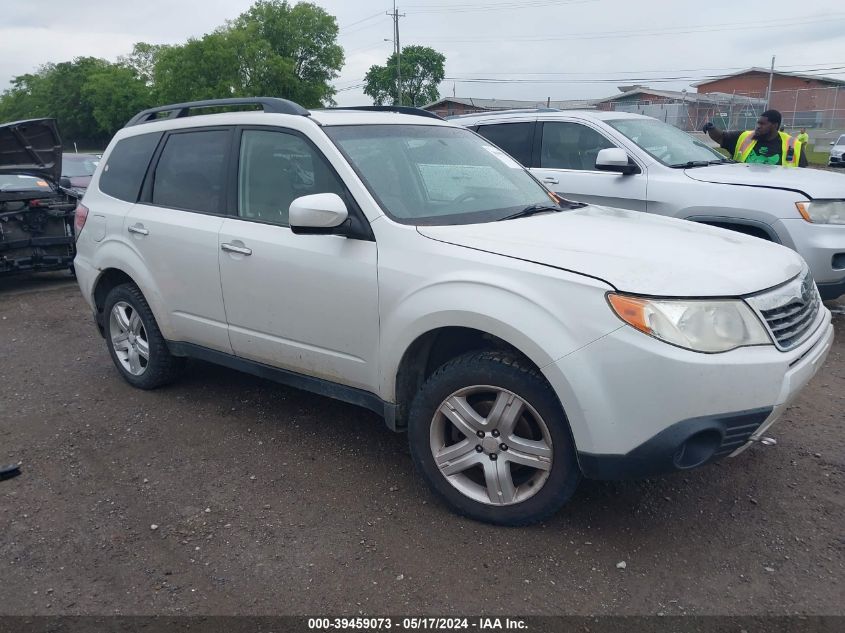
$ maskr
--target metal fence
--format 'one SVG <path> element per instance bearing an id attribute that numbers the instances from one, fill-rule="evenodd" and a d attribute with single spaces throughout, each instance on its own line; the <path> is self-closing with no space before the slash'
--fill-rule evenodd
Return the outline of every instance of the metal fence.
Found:
<path id="1" fill-rule="evenodd" d="M 653 117 L 687 131 L 699 130 L 706 122 L 711 121 L 723 129 L 752 129 L 759 115 L 768 108 L 779 109 L 783 118 L 783 127 L 792 132 L 805 127 L 813 140 L 822 143 L 845 132 L 845 87 L 831 87 L 773 91 L 768 100 L 761 94 L 723 93 L 713 93 L 705 95 L 691 93 L 677 100 L 668 99 L 661 102 L 651 99 L 611 102 L 610 109 L 637 113 Z"/>

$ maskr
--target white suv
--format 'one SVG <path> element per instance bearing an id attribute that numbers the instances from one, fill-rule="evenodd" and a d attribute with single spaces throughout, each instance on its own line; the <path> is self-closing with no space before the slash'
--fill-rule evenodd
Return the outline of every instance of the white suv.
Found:
<path id="1" fill-rule="evenodd" d="M 233 105 L 227 100 L 170 106 L 141 113 L 113 138 L 78 210 L 77 277 L 120 374 L 135 387 L 150 389 L 174 379 L 187 357 L 199 358 L 360 405 L 382 414 L 391 428 L 408 431 L 413 460 L 434 491 L 457 511 L 483 521 L 514 525 L 540 520 L 556 510 L 572 495 L 582 475 L 609 480 L 688 469 L 739 452 L 760 436 L 820 367 L 833 341 L 831 319 L 800 256 L 782 246 L 714 228 L 633 212 L 568 203 L 551 194 L 511 158 L 470 131 L 421 112 L 309 110 L 279 99 L 235 100 L 264 110 L 186 116 L 205 106 Z"/>
<path id="2" fill-rule="evenodd" d="M 532 111 L 477 114 L 455 117 L 455 121 L 478 132 L 530 168 L 536 177 L 557 193 L 571 199 L 680 218 L 737 231 L 788 246 L 801 254 L 808 264 L 823 299 L 834 299 L 845 294 L 845 175 L 811 169 L 787 169 L 777 166 L 734 163 L 687 133 L 648 116 L 622 112 L 582 111 Z"/>

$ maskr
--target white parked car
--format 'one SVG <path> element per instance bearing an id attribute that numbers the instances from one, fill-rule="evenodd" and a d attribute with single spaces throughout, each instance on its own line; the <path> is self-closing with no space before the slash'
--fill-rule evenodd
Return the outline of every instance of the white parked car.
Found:
<path id="1" fill-rule="evenodd" d="M 808 263 L 823 299 L 834 299 L 845 294 L 845 175 L 822 171 L 736 163 L 681 130 L 650 117 L 622 112 L 582 111 L 517 111 L 457 116 L 454 121 L 471 128 L 519 160 L 553 191 L 572 199 L 684 219 L 733 230 L 782 244 L 799 252 Z"/>
<path id="2" fill-rule="evenodd" d="M 605 479 L 636 477 L 688 469 L 737 453 L 758 440 L 823 363 L 833 339 L 832 321 L 800 256 L 781 246 L 739 234 L 660 217 L 559 201 L 507 155 L 468 130 L 423 113 L 308 110 L 278 98 L 181 104 L 142 112 L 113 138 L 77 212 L 77 277 L 119 373 L 133 386 L 149 390 L 176 378 L 186 357 L 200 358 L 369 408 L 383 415 L 391 429 L 407 430 L 414 462 L 433 490 L 456 511 L 480 520 L 515 525 L 541 520 L 567 501 L 583 476 Z M 258 104 L 265 110 L 186 116 L 204 106 Z"/>
<path id="3" fill-rule="evenodd" d="M 837 141 L 831 143 L 831 147 L 828 166 L 836 167 L 845 166 L 845 135 L 841 135 Z"/>

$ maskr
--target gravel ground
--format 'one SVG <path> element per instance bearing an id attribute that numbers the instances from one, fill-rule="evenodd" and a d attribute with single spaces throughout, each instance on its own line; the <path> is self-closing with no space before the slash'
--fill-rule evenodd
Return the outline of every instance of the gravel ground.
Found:
<path id="1" fill-rule="evenodd" d="M 845 302 L 834 303 L 837 339 L 825 366 L 773 430 L 778 447 L 754 447 L 738 458 L 684 474 L 643 481 L 612 483 L 585 482 L 570 504 L 550 521 L 532 528 L 501 529 L 456 517 L 438 503 L 414 472 L 403 435 L 393 434 L 370 412 L 207 364 L 192 361 L 182 382 L 152 393 L 132 389 L 119 378 L 76 286 L 63 274 L 0 281 L 0 463 L 23 460 L 23 475 L 0 483 L 0 614 L 309 614 L 313 615 L 584 614 L 845 614 L 843 511 L 845 376 Z"/>

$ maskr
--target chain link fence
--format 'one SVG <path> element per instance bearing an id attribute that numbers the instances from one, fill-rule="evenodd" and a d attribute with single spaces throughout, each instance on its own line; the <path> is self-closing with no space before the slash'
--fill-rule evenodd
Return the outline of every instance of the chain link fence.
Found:
<path id="1" fill-rule="evenodd" d="M 734 130 L 753 129 L 758 116 L 768 108 L 775 109 L 781 112 L 783 119 L 782 127 L 789 133 L 797 134 L 801 127 L 806 129 L 810 137 L 810 146 L 821 152 L 826 152 L 832 142 L 845 132 L 845 87 L 830 87 L 772 91 L 769 101 L 757 94 L 725 93 L 689 93 L 678 99 L 655 99 L 621 100 L 604 104 L 613 110 L 637 113 L 656 118 L 688 132 L 698 131 L 706 122 L 711 121 L 719 128 Z"/>

